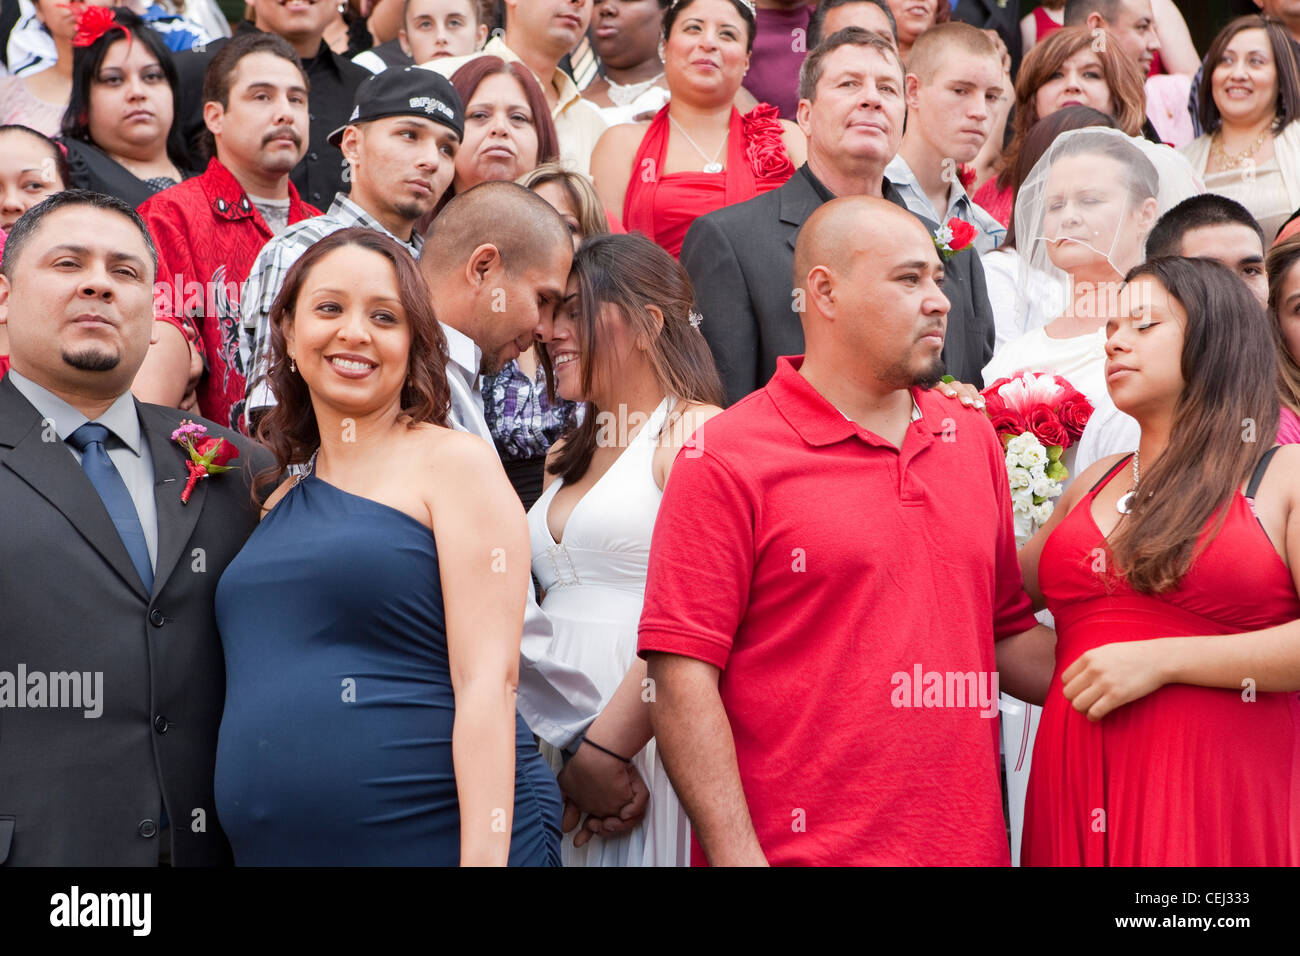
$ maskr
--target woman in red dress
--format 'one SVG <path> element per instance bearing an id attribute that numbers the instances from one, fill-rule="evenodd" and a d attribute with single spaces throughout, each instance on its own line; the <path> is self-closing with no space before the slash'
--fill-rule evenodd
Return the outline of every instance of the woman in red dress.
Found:
<path id="1" fill-rule="evenodd" d="M 1300 445 L 1270 446 L 1278 421 L 1277 351 L 1268 319 L 1241 281 L 1214 261 L 1155 259 L 1130 272 L 1118 316 L 1107 323 L 1107 385 L 1115 404 L 1137 419 L 1143 428 L 1137 453 L 1104 459 L 1082 474 L 1020 556 L 1027 591 L 1057 619 L 1056 670 L 1045 700 L 1028 787 L 1022 860 L 1032 865 L 1300 865 L 1300 488 Z"/>
<path id="2" fill-rule="evenodd" d="M 779 118 L 777 108 L 763 103 L 744 116 L 733 106 L 748 66 L 756 29 L 753 11 L 743 0 L 681 0 L 664 13 L 664 73 L 673 98 L 649 124 L 624 124 L 609 128 L 598 141 L 591 157 L 591 174 L 605 207 L 621 215 L 626 230 L 643 232 L 677 257 L 686 234 L 695 218 L 783 185 L 804 160 L 805 138 L 795 125 Z"/>

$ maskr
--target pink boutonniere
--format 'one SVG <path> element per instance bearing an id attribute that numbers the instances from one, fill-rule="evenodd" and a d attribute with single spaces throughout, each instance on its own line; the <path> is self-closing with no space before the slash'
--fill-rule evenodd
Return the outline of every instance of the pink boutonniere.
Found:
<path id="1" fill-rule="evenodd" d="M 953 217 L 944 225 L 939 227 L 933 237 L 937 249 L 944 261 L 971 246 L 977 232 L 975 227 L 969 223 L 957 217 Z"/>
<path id="2" fill-rule="evenodd" d="M 207 437 L 206 427 L 184 419 L 171 437 L 187 451 L 189 459 L 186 463 L 189 476 L 181 497 L 182 504 L 187 504 L 197 482 L 210 476 L 231 470 L 230 462 L 239 456 L 239 449 L 224 439 Z"/>

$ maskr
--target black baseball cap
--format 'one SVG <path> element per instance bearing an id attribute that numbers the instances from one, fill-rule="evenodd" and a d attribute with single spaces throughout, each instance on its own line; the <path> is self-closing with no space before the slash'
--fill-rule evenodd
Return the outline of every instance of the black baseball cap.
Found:
<path id="1" fill-rule="evenodd" d="M 388 117 L 407 115 L 424 117 L 447 126 L 463 137 L 464 109 L 459 96 L 448 79 L 433 71 L 416 66 L 393 67 L 365 79 L 358 88 L 354 108 L 346 124 L 332 132 L 327 139 L 330 144 L 338 146 L 346 126 Z"/>

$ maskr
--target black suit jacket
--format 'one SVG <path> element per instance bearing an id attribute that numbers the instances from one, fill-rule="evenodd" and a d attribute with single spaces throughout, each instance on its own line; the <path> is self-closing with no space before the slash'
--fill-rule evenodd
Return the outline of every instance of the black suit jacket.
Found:
<path id="1" fill-rule="evenodd" d="M 804 340 L 800 319 L 793 307 L 793 260 L 797 232 L 823 201 L 803 173 L 798 171 L 784 186 L 743 203 L 726 207 L 695 220 L 687 235 L 679 258 L 690 274 L 703 320 L 701 330 L 713 353 L 729 405 L 765 385 L 773 374 L 778 356 L 803 354 Z M 970 249 L 945 262 L 944 291 L 951 303 L 943 355 L 947 370 L 959 380 L 980 385 L 982 369 L 992 357 L 995 338 L 993 316 L 979 259 Z M 905 209 L 902 199 L 886 179 L 884 197 Z M 917 216 L 933 234 L 938 224 Z"/>
<path id="2" fill-rule="evenodd" d="M 250 474 L 273 464 L 269 452 L 244 437 L 202 419 L 209 432 L 238 445 L 243 467 L 199 481 L 187 506 L 179 500 L 187 477 L 185 452 L 169 436 L 186 415 L 178 410 L 136 403 L 144 438 L 155 468 L 158 545 L 153 593 L 147 595 L 106 509 L 74 456 L 10 380 L 0 381 L 0 670 L 16 680 L 19 671 L 31 673 L 102 673 L 101 715 L 88 718 L 83 707 L 17 707 L 13 699 L 0 706 L 0 861 L 12 865 L 156 865 L 159 859 L 160 794 L 170 820 L 171 860 L 176 866 L 229 864 L 231 853 L 214 811 L 213 780 L 217 734 L 224 701 L 224 661 L 213 611 L 213 597 L 219 577 L 257 524 L 257 513 L 250 500 Z"/>

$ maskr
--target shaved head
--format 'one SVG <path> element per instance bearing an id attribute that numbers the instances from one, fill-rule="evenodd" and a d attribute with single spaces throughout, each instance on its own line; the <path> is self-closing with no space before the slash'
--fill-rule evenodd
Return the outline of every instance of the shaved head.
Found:
<path id="1" fill-rule="evenodd" d="M 462 268 L 474 250 L 484 245 L 492 245 L 498 250 L 505 268 L 512 274 L 537 266 L 553 258 L 557 244 L 572 249 L 572 240 L 565 222 L 550 204 L 530 190 L 510 182 L 495 181 L 484 183 L 457 195 L 439 213 L 430 229 L 420 256 L 420 263 L 427 276 L 434 276 Z"/>
<path id="2" fill-rule="evenodd" d="M 875 391 L 934 385 L 943 373 L 942 351 L 950 302 L 942 292 L 944 269 L 932 236 L 918 217 L 886 200 L 865 196 L 839 198 L 821 206 L 807 221 L 798 235 L 795 253 L 795 283 L 801 303 L 806 359 L 817 369 L 833 370 L 833 375 L 844 380 L 853 379 Z"/>
<path id="3" fill-rule="evenodd" d="M 812 269 L 822 265 L 836 275 L 844 275 L 853 270 L 854 260 L 859 256 L 877 257 L 888 249 L 897 247 L 899 233 L 908 231 L 929 238 L 926 229 L 915 215 L 887 200 L 868 196 L 842 197 L 820 206 L 806 222 L 798 234 L 794 258 L 794 286 L 807 292 L 807 281 Z"/>

